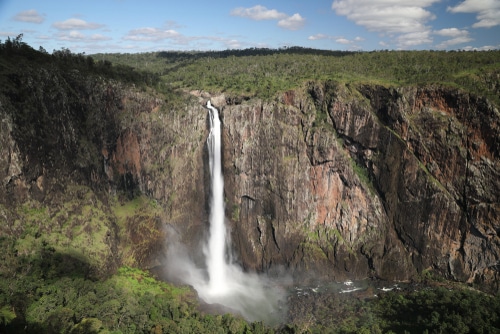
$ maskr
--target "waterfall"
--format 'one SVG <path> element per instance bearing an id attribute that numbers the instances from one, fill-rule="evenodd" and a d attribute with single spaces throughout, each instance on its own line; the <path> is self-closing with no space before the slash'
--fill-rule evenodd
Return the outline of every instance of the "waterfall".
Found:
<path id="1" fill-rule="evenodd" d="M 205 260 L 205 267 L 202 268 L 195 263 L 185 247 L 177 240 L 170 240 L 166 263 L 167 276 L 174 280 L 179 280 L 194 287 L 201 299 L 208 304 L 216 304 L 226 306 L 230 311 L 243 315 L 248 321 L 264 321 L 270 324 L 275 324 L 281 322 L 286 312 L 285 302 L 286 295 L 283 289 L 264 274 L 260 275 L 243 271 L 240 265 L 230 261 L 230 244 L 227 239 L 224 209 L 224 184 L 222 172 L 221 135 L 221 123 L 217 109 L 208 101 L 206 105 L 209 111 L 210 131 L 207 141 L 209 153 L 209 164 L 211 185 L 209 221 L 210 225 L 208 239 L 204 244 L 203 253 Z M 175 232 L 170 234 L 175 236 Z"/>
<path id="2" fill-rule="evenodd" d="M 209 278 L 209 289 L 212 294 L 223 293 L 227 286 L 227 266 L 225 250 L 226 248 L 226 232 L 224 208 L 224 197 L 223 199 L 224 184 L 221 165 L 221 125 L 218 110 L 212 106 L 210 100 L 206 103 L 210 113 L 210 132 L 207 141 L 209 152 L 209 162 L 211 181 L 211 189 L 210 212 L 209 218 L 210 226 L 210 234 L 208 242 L 208 248 L 206 251 L 206 261 Z"/>

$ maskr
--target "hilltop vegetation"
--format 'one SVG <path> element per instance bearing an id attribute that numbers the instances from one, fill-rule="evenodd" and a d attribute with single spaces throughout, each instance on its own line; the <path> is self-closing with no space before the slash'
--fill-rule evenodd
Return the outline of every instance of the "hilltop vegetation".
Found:
<path id="1" fill-rule="evenodd" d="M 479 95 L 486 96 L 498 105 L 500 93 L 500 51 L 471 52 L 421 51 L 395 51 L 349 52 L 318 50 L 293 47 L 279 50 L 261 49 L 233 50 L 208 52 L 160 52 L 136 54 L 100 54 L 94 56 L 97 58 L 151 72 L 160 77 L 163 84 L 173 88 L 203 89 L 209 91 L 226 92 L 237 95 L 256 96 L 267 99 L 275 94 L 300 86 L 306 80 L 332 80 L 346 82 L 374 83 L 390 86 L 437 85 L 458 87 Z"/>

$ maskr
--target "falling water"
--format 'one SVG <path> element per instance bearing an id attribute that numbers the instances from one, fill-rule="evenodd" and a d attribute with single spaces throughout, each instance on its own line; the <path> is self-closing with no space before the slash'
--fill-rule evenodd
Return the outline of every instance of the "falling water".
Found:
<path id="1" fill-rule="evenodd" d="M 206 260 L 209 277 L 209 289 L 211 294 L 219 294 L 224 292 L 227 287 L 227 267 L 225 250 L 226 240 L 226 234 L 223 193 L 224 185 L 221 166 L 221 123 L 219 117 L 218 110 L 212 106 L 210 100 L 206 103 L 210 113 L 210 133 L 207 139 L 209 151 L 209 162 L 211 177 L 211 189 L 210 214 L 209 218 L 210 224 L 210 235 L 206 252 Z"/>
<path id="2" fill-rule="evenodd" d="M 243 315 L 249 321 L 264 321 L 270 324 L 279 322 L 283 319 L 285 312 L 285 294 L 280 285 L 265 276 L 254 273 L 244 272 L 239 265 L 230 261 L 230 244 L 227 237 L 225 222 L 224 205 L 224 186 L 221 162 L 221 123 L 217 109 L 208 101 L 206 106 L 209 110 L 210 119 L 210 133 L 207 139 L 207 144 L 209 151 L 209 162 L 211 182 L 210 211 L 209 220 L 210 224 L 209 237 L 203 249 L 203 254 L 205 258 L 205 267 L 201 268 L 194 263 L 186 247 L 176 240 L 170 240 L 167 258 L 167 276 L 174 280 L 180 280 L 192 286 L 197 290 L 199 297 L 209 304 L 218 304 L 226 307 L 233 312 Z"/>

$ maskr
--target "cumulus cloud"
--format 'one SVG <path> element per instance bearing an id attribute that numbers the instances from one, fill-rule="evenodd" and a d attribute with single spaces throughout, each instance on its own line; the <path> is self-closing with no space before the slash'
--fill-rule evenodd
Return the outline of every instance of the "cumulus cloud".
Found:
<path id="1" fill-rule="evenodd" d="M 422 31 L 416 31 L 414 32 L 401 34 L 396 37 L 396 44 L 402 48 L 409 48 L 417 46 L 423 44 L 429 44 L 433 42 L 433 40 L 431 36 L 431 32 L 430 28 Z"/>
<path id="2" fill-rule="evenodd" d="M 290 30 L 297 30 L 303 27 L 305 23 L 305 19 L 298 13 L 296 13 L 291 16 L 273 9 L 267 9 L 266 7 L 259 5 L 249 8 L 245 8 L 241 7 L 233 9 L 230 14 L 233 16 L 238 16 L 247 18 L 258 21 L 265 20 L 278 20 L 278 26 Z"/>
<path id="3" fill-rule="evenodd" d="M 332 4 L 332 9 L 339 15 L 345 16 L 357 24 L 365 27 L 369 30 L 385 34 L 395 39 L 396 43 L 401 47 L 407 47 L 433 42 L 430 37 L 431 29 L 425 22 L 435 19 L 435 15 L 425 9 L 440 0 L 334 0 Z"/>
<path id="4" fill-rule="evenodd" d="M 223 42 L 229 50 L 230 49 L 237 49 L 242 47 L 242 46 L 241 42 L 235 39 L 231 39 L 227 40 L 224 40 Z"/>
<path id="5" fill-rule="evenodd" d="M 22 11 L 14 16 L 14 20 L 24 22 L 36 23 L 38 24 L 42 23 L 45 19 L 43 15 L 39 14 L 36 10 L 32 9 L 30 10 Z"/>
<path id="6" fill-rule="evenodd" d="M 77 41 L 75 40 L 81 41 L 85 40 L 86 36 L 80 32 L 78 31 L 71 31 L 68 33 L 66 33 L 59 35 L 59 40 L 68 41 Z"/>
<path id="7" fill-rule="evenodd" d="M 329 36 L 328 35 L 320 34 L 315 34 L 317 35 L 312 35 L 307 38 L 310 40 L 316 40 L 329 39 Z"/>
<path id="8" fill-rule="evenodd" d="M 317 35 L 312 35 L 307 38 L 310 40 L 326 40 L 324 39 L 332 40 L 340 44 L 351 44 L 364 41 L 364 38 L 358 36 L 351 40 L 345 38 L 341 36 L 334 36 L 322 34 L 315 34 Z"/>
<path id="9" fill-rule="evenodd" d="M 496 50 L 500 49 L 500 44 L 495 46 L 491 45 L 488 45 L 479 47 L 467 46 L 463 48 L 462 49 L 466 51 L 481 51 Z"/>
<path id="10" fill-rule="evenodd" d="M 351 42 L 350 40 L 343 38 L 339 38 L 335 40 L 336 43 L 343 44 L 350 44 Z"/>
<path id="11" fill-rule="evenodd" d="M 60 30 L 84 30 L 89 29 L 89 30 L 102 28 L 104 25 L 96 23 L 87 22 L 81 19 L 75 18 L 71 18 L 64 21 L 58 22 L 53 23 L 53 27 Z"/>
<path id="12" fill-rule="evenodd" d="M 259 5 L 250 8 L 246 8 L 240 7 L 232 10 L 231 13 L 232 16 L 237 16 L 249 18 L 255 20 L 278 20 L 286 18 L 288 16 L 284 13 L 281 13 L 274 9 L 267 9 L 266 7 Z"/>
<path id="13" fill-rule="evenodd" d="M 102 41 L 111 40 L 111 38 L 100 34 L 94 34 L 90 36 L 90 40 L 95 41 Z"/>
<path id="14" fill-rule="evenodd" d="M 297 30 L 303 27 L 305 23 L 305 19 L 301 17 L 301 15 L 297 13 L 289 17 L 282 19 L 278 21 L 278 26 L 290 30 Z"/>
<path id="15" fill-rule="evenodd" d="M 225 38 L 218 36 L 187 36 L 177 31 L 172 29 L 149 27 L 140 28 L 131 30 L 123 39 L 136 42 L 157 42 L 168 41 L 178 45 L 189 46 L 193 48 L 203 48 L 205 41 L 213 41 L 221 44 L 230 49 L 242 47 L 243 43 L 234 38 Z"/>
<path id="16" fill-rule="evenodd" d="M 309 36 L 308 39 L 311 40 L 330 40 L 338 44 L 345 45 L 349 46 L 349 49 L 354 50 L 358 50 L 362 49 L 360 45 L 357 43 L 364 41 L 364 38 L 358 36 L 353 39 L 348 39 L 342 36 L 337 36 L 327 35 L 319 33 L 319 34 Z"/>
<path id="17" fill-rule="evenodd" d="M 450 37 L 455 37 L 463 35 L 465 32 L 465 34 L 469 33 L 465 30 L 461 30 L 456 28 L 446 28 L 433 32 L 436 34 L 441 36 Z"/>
<path id="18" fill-rule="evenodd" d="M 181 37 L 180 33 L 174 30 L 170 29 L 165 30 L 157 28 L 147 27 L 143 27 L 145 28 L 140 28 L 132 30 L 123 38 L 127 40 L 140 41 L 159 41 L 167 39 L 177 39 Z"/>
<path id="19" fill-rule="evenodd" d="M 447 10 L 453 13 L 476 13 L 477 22 L 473 24 L 473 28 L 488 28 L 500 25 L 500 1 L 496 0 L 466 0 L 453 7 L 448 7 Z"/>
<path id="20" fill-rule="evenodd" d="M 56 36 L 57 40 L 74 42 L 76 41 L 89 43 L 87 42 L 95 42 L 111 40 L 111 38 L 100 34 L 93 34 L 89 36 L 82 33 L 82 32 L 75 30 L 71 30 L 73 31 L 65 32 L 61 32 Z M 39 37 L 39 39 L 48 39 L 43 37 Z"/>
<path id="21" fill-rule="evenodd" d="M 447 28 L 439 30 L 433 32 L 437 35 L 445 37 L 449 39 L 438 44 L 436 47 L 444 49 L 449 47 L 455 45 L 466 43 L 472 41 L 473 39 L 469 37 L 469 33 L 467 30 L 454 28 Z"/>

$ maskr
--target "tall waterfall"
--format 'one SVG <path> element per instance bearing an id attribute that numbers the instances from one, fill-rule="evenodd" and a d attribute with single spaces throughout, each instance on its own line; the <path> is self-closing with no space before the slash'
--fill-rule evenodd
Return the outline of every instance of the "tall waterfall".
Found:
<path id="1" fill-rule="evenodd" d="M 189 284 L 197 290 L 199 297 L 209 304 L 216 304 L 226 306 L 229 311 L 241 314 L 249 321 L 264 321 L 270 324 L 279 322 L 283 319 L 285 312 L 285 294 L 282 288 L 266 276 L 254 273 L 244 272 L 238 264 L 230 261 L 230 244 L 227 240 L 224 209 L 224 185 L 222 171 L 221 146 L 221 132 L 222 128 L 218 110 L 208 101 L 206 106 L 209 110 L 210 132 L 207 141 L 211 182 L 210 211 L 209 218 L 210 226 L 208 239 L 203 246 L 203 253 L 205 261 L 205 266 L 201 267 L 194 262 L 192 256 L 186 247 L 176 239 L 168 242 L 169 246 L 167 254 L 166 273 L 171 279 Z M 176 233 L 172 231 L 172 236 Z"/>
<path id="2" fill-rule="evenodd" d="M 224 184 L 221 165 L 221 125 L 218 110 L 212 106 L 210 100 L 206 103 L 210 114 L 210 133 L 207 139 L 209 154 L 209 163 L 211 178 L 211 189 L 210 212 L 209 220 L 210 224 L 210 234 L 208 242 L 208 249 L 206 249 L 206 261 L 209 278 L 209 289 L 212 294 L 223 293 L 227 286 L 227 279 L 226 244 L 226 232 L 224 208 L 224 197 L 223 199 Z"/>

